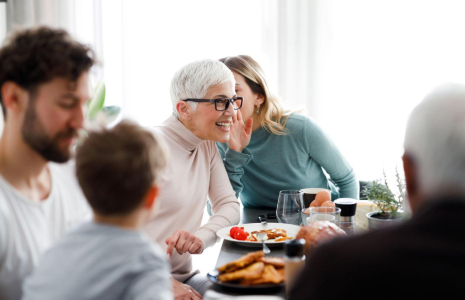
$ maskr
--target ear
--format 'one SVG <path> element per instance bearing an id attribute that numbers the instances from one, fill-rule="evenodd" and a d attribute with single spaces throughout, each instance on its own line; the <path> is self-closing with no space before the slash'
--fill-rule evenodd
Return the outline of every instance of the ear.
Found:
<path id="1" fill-rule="evenodd" d="M 17 114 L 23 111 L 27 108 L 29 96 L 28 92 L 17 84 L 11 81 L 6 81 L 1 87 L 0 91 L 2 96 L 3 102 L 7 111 L 10 111 Z"/>
<path id="2" fill-rule="evenodd" d="M 402 157 L 406 183 L 407 196 L 412 212 L 415 212 L 421 204 L 421 195 L 418 180 L 418 173 L 417 168 L 414 161 L 411 156 L 405 153 Z"/>
<path id="3" fill-rule="evenodd" d="M 255 102 L 255 106 L 260 105 L 262 105 L 264 103 L 265 99 L 265 97 L 261 94 L 257 94 Z"/>
<path id="4" fill-rule="evenodd" d="M 156 186 L 152 186 L 147 193 L 143 204 L 143 208 L 147 210 L 151 210 L 153 207 L 157 197 L 159 193 L 159 188 Z"/>
<path id="5" fill-rule="evenodd" d="M 189 104 L 185 101 L 178 101 L 178 103 L 176 105 L 176 109 L 180 116 L 184 119 L 185 119 L 189 120 L 191 117 L 191 113 L 192 111 Z"/>

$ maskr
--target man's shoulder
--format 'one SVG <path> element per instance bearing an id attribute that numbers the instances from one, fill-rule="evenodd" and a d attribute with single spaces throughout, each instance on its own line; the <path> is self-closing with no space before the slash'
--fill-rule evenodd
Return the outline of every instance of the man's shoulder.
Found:
<path id="1" fill-rule="evenodd" d="M 323 244 L 316 249 L 315 254 L 317 256 L 337 257 L 336 258 L 340 264 L 346 264 L 357 263 L 358 265 L 366 263 L 369 265 L 374 261 L 380 260 L 385 256 L 390 256 L 396 249 L 400 249 L 407 246 L 407 245 L 402 244 L 402 235 L 409 235 L 409 225 L 401 224 L 390 228 L 380 229 L 362 234 L 353 236 L 338 238 Z"/>
<path id="2" fill-rule="evenodd" d="M 435 256 L 434 251 L 440 251 L 437 247 L 438 244 L 450 246 L 457 242 L 458 235 L 462 234 L 465 230 L 456 226 L 458 222 L 444 218 L 431 216 L 426 217 L 415 217 L 399 224 L 358 235 L 334 240 L 326 243 L 317 248 L 316 255 L 325 257 L 334 254 L 340 264 L 357 264 L 358 269 L 362 264 L 368 268 L 375 262 L 387 264 L 396 261 L 412 257 L 421 252 L 426 256 L 430 255 Z M 454 234 L 449 233 L 451 225 L 456 229 Z M 445 247 L 440 250 L 446 253 L 452 253 Z M 462 237 L 460 242 L 465 243 L 465 237 Z"/>

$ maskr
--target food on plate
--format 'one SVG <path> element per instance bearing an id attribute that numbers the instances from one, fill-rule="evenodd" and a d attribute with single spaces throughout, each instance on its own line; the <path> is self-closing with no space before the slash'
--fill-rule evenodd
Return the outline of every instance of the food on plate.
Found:
<path id="1" fill-rule="evenodd" d="M 282 280 L 281 276 L 273 265 L 265 265 L 262 273 L 260 277 L 255 279 L 244 279 L 240 281 L 241 284 L 252 285 L 258 284 L 269 283 L 279 284 Z"/>
<path id="2" fill-rule="evenodd" d="M 245 267 L 251 264 L 256 261 L 260 261 L 260 260 L 264 255 L 263 251 L 256 251 L 258 252 L 253 252 L 241 257 L 241 258 L 232 262 L 226 264 L 218 268 L 218 270 L 220 274 L 232 272 Z"/>
<path id="3" fill-rule="evenodd" d="M 278 242 L 292 239 L 294 237 L 279 237 L 281 238 L 277 238 L 276 237 L 275 242 Z"/>
<path id="4" fill-rule="evenodd" d="M 263 272 L 265 264 L 262 262 L 256 262 L 242 269 L 229 273 L 225 273 L 221 275 L 218 276 L 218 279 L 223 282 L 228 282 L 242 280 L 249 280 L 256 279 L 260 278 Z"/>
<path id="5" fill-rule="evenodd" d="M 278 284 L 284 281 L 284 258 L 268 257 L 264 257 L 263 251 L 256 251 L 248 254 L 236 260 L 218 268 L 219 274 L 218 279 L 223 282 L 236 282 L 240 284 L 251 285 L 269 283 Z"/>
<path id="6" fill-rule="evenodd" d="M 317 221 L 308 226 L 301 227 L 301 228 L 296 236 L 296 239 L 305 239 L 306 242 L 305 247 L 305 252 L 309 252 L 319 243 L 326 240 L 342 235 L 346 235 L 346 233 L 336 225 L 328 221 Z"/>
<path id="7" fill-rule="evenodd" d="M 287 237 L 287 233 L 286 230 L 282 229 L 278 229 L 276 228 L 256 231 L 248 232 L 244 230 L 244 227 L 236 227 L 238 226 L 231 228 L 229 235 L 234 239 L 238 240 L 259 242 L 259 238 L 257 236 L 258 233 L 266 233 L 266 236 L 264 240 L 270 240 L 282 238 L 291 239 L 293 237 Z M 283 239 L 280 241 L 284 240 L 286 239 Z"/>
<path id="8" fill-rule="evenodd" d="M 284 258 L 272 257 L 262 257 L 258 260 L 262 262 L 263 262 L 268 265 L 272 265 L 277 268 L 283 268 L 285 263 L 285 262 Z"/>
<path id="9" fill-rule="evenodd" d="M 235 239 L 238 240 L 246 240 L 249 235 L 249 233 L 244 230 L 244 227 L 232 227 L 230 231 L 230 236 Z"/>
<path id="10" fill-rule="evenodd" d="M 259 233 L 266 233 L 267 237 L 267 239 L 275 239 L 279 237 L 287 237 L 287 233 L 286 230 L 282 229 L 268 229 L 266 230 L 252 231 L 251 233 L 256 239 L 256 235 Z"/>

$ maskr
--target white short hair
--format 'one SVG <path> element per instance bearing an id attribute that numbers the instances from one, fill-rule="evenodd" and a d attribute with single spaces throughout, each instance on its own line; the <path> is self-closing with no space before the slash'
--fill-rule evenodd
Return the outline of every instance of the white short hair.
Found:
<path id="1" fill-rule="evenodd" d="M 415 162 L 417 169 L 419 183 L 422 193 L 432 196 L 449 192 L 465 192 L 465 85 L 456 83 L 449 83 L 440 86 L 433 90 L 412 112 L 408 123 L 404 144 L 406 153 L 410 155 Z"/>
<path id="2" fill-rule="evenodd" d="M 173 114 L 178 117 L 180 117 L 176 109 L 176 104 L 181 100 L 191 98 L 202 99 L 206 94 L 209 88 L 215 85 L 231 82 L 234 87 L 235 81 L 232 73 L 221 61 L 206 59 L 188 64 L 175 73 L 172 80 L 170 93 L 173 107 Z M 197 102 L 188 102 L 195 111 L 197 106 Z"/>

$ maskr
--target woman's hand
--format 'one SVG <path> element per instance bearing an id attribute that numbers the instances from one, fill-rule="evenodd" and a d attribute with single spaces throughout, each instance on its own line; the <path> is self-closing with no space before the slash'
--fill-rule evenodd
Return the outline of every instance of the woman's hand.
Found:
<path id="1" fill-rule="evenodd" d="M 241 152 L 249 143 L 251 138 L 253 121 L 251 117 L 248 119 L 246 124 L 244 124 L 240 110 L 237 110 L 236 118 L 233 123 L 230 127 L 230 138 L 228 144 L 229 148 L 237 152 Z"/>
<path id="2" fill-rule="evenodd" d="M 166 239 L 167 248 L 167 252 L 171 258 L 174 249 L 181 255 L 184 253 L 188 252 L 192 254 L 199 254 L 203 252 L 203 243 L 201 239 L 187 231 L 177 230 L 172 237 Z"/>
<path id="3" fill-rule="evenodd" d="M 202 296 L 190 286 L 182 283 L 172 278 L 174 297 L 175 300 L 201 300 Z"/>

